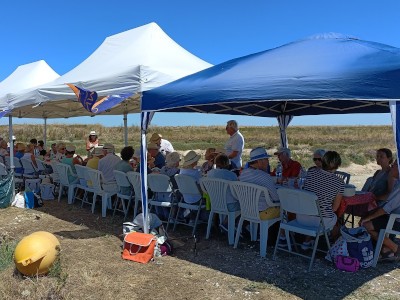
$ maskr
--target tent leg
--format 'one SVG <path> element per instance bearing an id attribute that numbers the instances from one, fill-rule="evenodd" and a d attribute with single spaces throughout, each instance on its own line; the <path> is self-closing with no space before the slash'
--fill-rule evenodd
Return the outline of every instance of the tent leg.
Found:
<path id="1" fill-rule="evenodd" d="M 9 117 L 9 132 L 10 156 L 10 169 L 13 174 L 15 170 L 14 161 L 14 143 L 13 138 L 12 119 L 12 115 L 10 112 Z M 15 181 L 13 177 L 12 184 L 12 199 L 16 198 L 15 197 Z"/>
<path id="2" fill-rule="evenodd" d="M 127 113 L 124 113 L 124 119 L 123 117 L 124 123 L 124 131 L 125 147 L 129 146 L 128 145 L 128 135 L 127 120 Z"/>
<path id="3" fill-rule="evenodd" d="M 44 117 L 44 149 L 47 150 L 47 117 Z"/>

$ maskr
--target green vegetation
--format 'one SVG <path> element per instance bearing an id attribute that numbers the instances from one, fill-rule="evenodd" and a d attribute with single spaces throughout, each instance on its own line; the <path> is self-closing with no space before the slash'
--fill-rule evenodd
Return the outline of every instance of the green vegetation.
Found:
<path id="1" fill-rule="evenodd" d="M 13 263 L 13 258 L 15 249 L 17 244 L 15 241 L 11 241 L 5 238 L 4 240 L 0 240 L 0 272 L 7 268 L 9 265 Z"/>
<path id="2" fill-rule="evenodd" d="M 311 155 L 315 149 L 320 148 L 337 151 L 341 154 L 344 166 L 348 166 L 351 162 L 362 165 L 375 160 L 375 153 L 377 149 L 384 147 L 395 150 L 392 126 L 288 126 L 287 133 L 290 147 L 294 159 L 299 161 L 306 166 L 312 166 Z M 223 126 L 198 126 L 176 127 L 171 126 L 163 127 L 151 126 L 149 130 L 150 135 L 155 132 L 160 133 L 173 144 L 174 148 L 179 151 L 194 150 L 200 150 L 204 152 L 207 147 L 223 147 L 228 137 Z M 77 148 L 77 154 L 86 155 L 85 142 L 91 130 L 96 130 L 101 143 L 109 142 L 115 144 L 118 153 L 124 146 L 123 127 L 105 127 L 99 124 L 89 125 L 75 124 L 71 125 L 63 124 L 50 124 L 47 129 L 48 135 L 47 140 L 48 148 L 51 143 L 63 141 L 67 144 L 74 144 Z M 249 126 L 239 128 L 245 139 L 245 149 L 251 149 L 258 146 L 264 147 L 270 152 L 274 151 L 279 145 L 280 141 L 278 126 L 259 127 L 255 126 Z M 32 138 L 43 139 L 44 126 L 36 124 L 14 125 L 14 134 L 18 141 L 26 143 Z M 128 143 L 135 148 L 139 147 L 140 141 L 140 127 L 132 126 L 128 128 Z M 0 137 L 8 137 L 8 126 L 4 125 L 0 127 Z M 248 150 L 243 156 L 244 160 L 248 159 Z M 270 164 L 275 165 L 274 157 Z"/>

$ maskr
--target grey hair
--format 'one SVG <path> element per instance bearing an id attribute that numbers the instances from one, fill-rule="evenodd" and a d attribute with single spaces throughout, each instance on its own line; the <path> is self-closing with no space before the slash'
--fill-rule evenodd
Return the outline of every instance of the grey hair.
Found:
<path id="1" fill-rule="evenodd" d="M 227 126 L 232 128 L 236 131 L 240 130 L 239 129 L 238 124 L 236 120 L 230 120 L 227 122 Z"/>
<path id="2" fill-rule="evenodd" d="M 291 150 L 287 148 L 283 150 L 282 153 L 283 153 L 290 158 L 291 158 Z"/>
<path id="3" fill-rule="evenodd" d="M 313 154 L 313 156 L 318 155 L 320 155 L 322 157 L 325 155 L 326 151 L 325 149 L 316 149 Z"/>

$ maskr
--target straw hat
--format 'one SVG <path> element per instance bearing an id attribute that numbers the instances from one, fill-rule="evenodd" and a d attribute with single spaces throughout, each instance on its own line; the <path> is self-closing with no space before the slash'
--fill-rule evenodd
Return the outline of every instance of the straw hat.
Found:
<path id="1" fill-rule="evenodd" d="M 159 146 L 152 142 L 151 142 L 147 145 L 147 149 L 150 150 L 159 150 L 160 148 Z"/>
<path id="2" fill-rule="evenodd" d="M 188 166 L 196 162 L 200 159 L 201 155 L 198 155 L 195 151 L 191 150 L 184 156 L 184 160 L 183 167 Z"/>
<path id="3" fill-rule="evenodd" d="M 271 155 L 268 155 L 266 151 L 263 147 L 258 147 L 251 150 L 250 155 L 249 163 L 250 162 L 255 161 L 261 159 L 271 157 Z"/>
<path id="4" fill-rule="evenodd" d="M 178 152 L 171 152 L 173 153 L 169 153 L 166 157 L 166 163 L 168 166 L 171 165 L 178 163 L 180 160 L 180 156 Z"/>
<path id="5" fill-rule="evenodd" d="M 25 150 L 25 145 L 22 143 L 17 143 L 16 146 L 16 150 L 19 151 Z"/>
<path id="6" fill-rule="evenodd" d="M 151 136 L 150 141 L 150 142 L 155 143 L 156 143 L 161 140 L 162 136 L 161 134 L 155 133 Z"/>

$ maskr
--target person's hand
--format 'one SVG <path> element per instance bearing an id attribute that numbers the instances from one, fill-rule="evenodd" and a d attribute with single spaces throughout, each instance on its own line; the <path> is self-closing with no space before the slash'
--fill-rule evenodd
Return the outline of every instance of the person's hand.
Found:
<path id="1" fill-rule="evenodd" d="M 367 218 L 362 219 L 364 218 L 360 219 L 359 224 L 359 226 L 362 226 L 369 221 Z"/>

